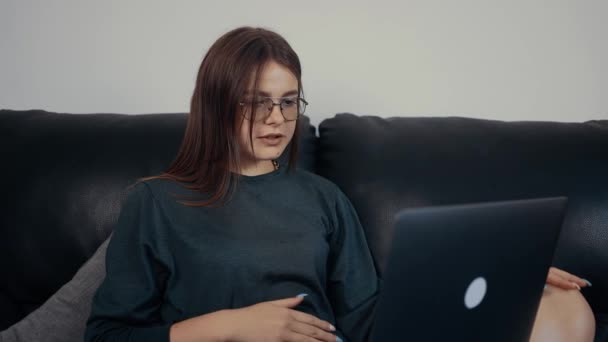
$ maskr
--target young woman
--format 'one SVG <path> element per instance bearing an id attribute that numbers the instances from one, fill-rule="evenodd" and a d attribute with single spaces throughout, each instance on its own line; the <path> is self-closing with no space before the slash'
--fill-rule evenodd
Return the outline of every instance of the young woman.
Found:
<path id="1" fill-rule="evenodd" d="M 354 207 L 336 185 L 316 175 L 294 168 L 298 150 L 298 119 L 305 109 L 299 59 L 286 41 L 276 33 L 258 28 L 242 27 L 226 33 L 213 44 L 200 65 L 184 139 L 177 156 L 167 171 L 159 176 L 145 178 L 135 184 L 124 204 L 107 251 L 106 277 L 95 295 L 85 337 L 89 341 L 367 341 L 371 327 L 374 305 L 380 289 L 380 282 Z M 590 313 L 582 296 L 551 286 L 549 303 L 556 302 L 576 311 L 564 313 L 566 322 L 587 323 L 572 317 Z M 548 283 L 568 289 L 587 286 L 585 282 L 562 271 L 552 269 Z M 548 328 L 563 335 L 585 332 L 589 327 L 552 327 L 553 312 L 540 305 Z M 289 160 L 278 159 L 288 147 Z"/>

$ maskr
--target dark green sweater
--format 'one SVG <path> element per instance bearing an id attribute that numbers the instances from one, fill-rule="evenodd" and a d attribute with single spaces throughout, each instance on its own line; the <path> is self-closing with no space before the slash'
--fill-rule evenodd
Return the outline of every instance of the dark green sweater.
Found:
<path id="1" fill-rule="evenodd" d="M 94 298 L 85 336 L 85 341 L 169 341 L 169 327 L 176 322 L 219 310 L 249 306 L 260 302 L 292 297 L 301 293 L 309 294 L 296 309 L 316 316 L 335 325 L 339 336 L 346 341 L 365 341 L 368 337 L 380 284 L 362 228 L 352 205 L 338 187 L 326 179 L 302 170 L 287 172 L 284 165 L 278 170 L 258 176 L 241 176 L 237 191 L 227 204 L 218 208 L 188 207 L 175 201 L 172 193 L 195 200 L 204 198 L 200 193 L 185 189 L 173 181 L 155 180 L 140 183 L 131 189 L 124 203 L 107 251 L 106 265 L 107 275 Z"/>

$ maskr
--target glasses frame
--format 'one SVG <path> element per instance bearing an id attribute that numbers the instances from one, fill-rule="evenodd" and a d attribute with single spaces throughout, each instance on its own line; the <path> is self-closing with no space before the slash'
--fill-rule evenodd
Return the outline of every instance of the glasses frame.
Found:
<path id="1" fill-rule="evenodd" d="M 283 108 L 284 100 L 289 99 L 293 101 L 294 97 L 273 97 L 263 96 L 261 97 L 256 97 L 259 99 L 270 99 L 272 104 L 271 106 L 266 107 L 267 113 L 261 118 L 256 118 L 255 122 L 261 122 L 266 120 L 272 112 L 275 106 L 279 105 L 280 112 L 286 122 L 297 121 L 300 117 L 300 116 L 304 114 L 306 106 L 309 104 L 304 98 L 298 96 L 294 98 L 297 102 L 301 100 L 304 104 L 304 110 L 300 111 L 299 104 L 298 105 L 298 109 L 296 118 L 291 120 L 286 118 L 283 112 Z M 239 105 L 244 107 L 247 103 L 244 101 L 240 101 Z M 247 120 L 249 120 L 244 113 L 242 113 L 243 117 Z M 280 100 L 278 103 L 274 100 Z"/>

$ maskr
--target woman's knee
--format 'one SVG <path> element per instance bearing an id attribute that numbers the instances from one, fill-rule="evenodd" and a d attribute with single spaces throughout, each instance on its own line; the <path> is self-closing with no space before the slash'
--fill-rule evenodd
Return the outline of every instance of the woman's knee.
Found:
<path id="1" fill-rule="evenodd" d="M 531 341 L 535 342 L 548 341 L 593 341 L 595 333 L 595 320 L 590 307 L 581 293 L 576 290 L 566 290 L 548 285 L 543 294 L 532 333 Z"/>

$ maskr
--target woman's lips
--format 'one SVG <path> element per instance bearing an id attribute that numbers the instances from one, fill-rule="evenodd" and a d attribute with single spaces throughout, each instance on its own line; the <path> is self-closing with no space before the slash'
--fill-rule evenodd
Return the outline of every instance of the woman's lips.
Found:
<path id="1" fill-rule="evenodd" d="M 282 135 L 267 135 L 269 136 L 260 137 L 259 139 L 263 142 L 268 145 L 274 146 L 280 144 L 284 136 Z"/>

